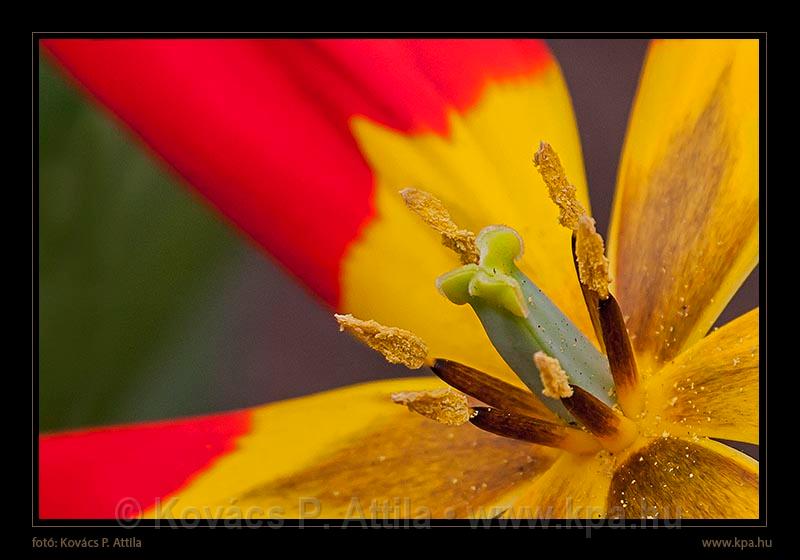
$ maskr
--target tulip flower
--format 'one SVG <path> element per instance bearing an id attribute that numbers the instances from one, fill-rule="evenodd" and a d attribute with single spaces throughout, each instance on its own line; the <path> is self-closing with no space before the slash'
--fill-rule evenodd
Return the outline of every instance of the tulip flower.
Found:
<path id="1" fill-rule="evenodd" d="M 110 110 L 207 200 L 336 311 L 341 327 L 397 363 L 432 369 L 432 376 L 372 382 L 249 409 L 209 416 L 42 435 L 38 446 L 41 518 L 185 517 L 352 517 L 758 518 L 758 462 L 718 440 L 758 443 L 758 309 L 711 331 L 721 311 L 758 262 L 758 42 L 749 40 L 659 40 L 648 51 L 622 154 L 608 243 L 597 233 L 591 213 L 577 128 L 561 70 L 543 42 L 530 40 L 107 40 L 51 39 L 43 45 L 82 88 Z"/>

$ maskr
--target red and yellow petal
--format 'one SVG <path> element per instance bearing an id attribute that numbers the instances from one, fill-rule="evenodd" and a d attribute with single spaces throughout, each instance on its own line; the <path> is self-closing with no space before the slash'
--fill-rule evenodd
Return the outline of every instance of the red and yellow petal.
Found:
<path id="1" fill-rule="evenodd" d="M 558 212 L 531 161 L 540 140 L 547 140 L 557 147 L 583 203 L 588 205 L 579 140 L 567 90 L 558 66 L 550 58 L 547 64 L 517 79 L 487 84 L 476 103 L 463 111 L 449 111 L 447 135 L 434 131 L 406 134 L 368 117 L 354 118 L 351 128 L 376 177 L 375 216 L 366 226 L 360 238 L 350 246 L 343 263 L 341 306 L 355 314 L 411 330 L 427 341 L 432 356 L 452 359 L 516 382 L 516 378 L 493 349 L 475 315 L 468 307 L 454 307 L 433 288 L 437 276 L 460 265 L 457 255 L 442 246 L 440 237 L 406 209 L 398 191 L 410 186 L 428 191 L 443 201 L 458 225 L 475 231 L 492 224 L 506 224 L 518 230 L 526 243 L 520 267 L 548 296 L 590 336 L 593 334 L 572 263 L 569 232 L 558 224 Z"/>
<path id="2" fill-rule="evenodd" d="M 39 513 L 41 518 L 76 519 L 113 518 L 118 514 L 128 516 L 131 512 L 121 509 L 127 505 L 121 501 L 127 499 L 145 509 L 151 507 L 157 498 L 174 492 L 194 476 L 211 466 L 217 458 L 234 451 L 238 438 L 251 431 L 251 411 L 242 411 L 185 420 L 166 421 L 139 425 L 113 427 L 39 436 L 39 486 L 40 502 Z"/>
<path id="3" fill-rule="evenodd" d="M 506 510 L 531 481 L 547 469 L 561 452 L 489 434 L 469 425 L 457 427 L 441 425 L 391 403 L 391 392 L 442 387 L 442 382 L 428 377 L 370 383 L 221 416 L 42 437 L 40 441 L 40 515 L 49 518 L 114 518 L 118 504 L 131 497 L 141 504 L 144 516 L 173 517 L 330 517 L 482 517 Z"/>
<path id="4" fill-rule="evenodd" d="M 620 170 L 610 238 L 610 253 L 617 297 L 625 313 L 642 374 L 647 375 L 703 337 L 758 260 L 759 78 L 759 46 L 756 40 L 664 40 L 654 42 L 649 51 L 628 130 Z"/>
<path id="5" fill-rule="evenodd" d="M 469 425 L 454 427 L 436 423 L 392 404 L 388 396 L 394 392 L 442 387 L 437 379 L 417 378 L 370 383 L 225 415 L 41 437 L 40 444 L 40 515 L 44 518 L 107 518 L 132 514 L 152 517 L 263 518 L 448 518 L 510 516 L 517 518 L 681 517 L 750 518 L 758 516 L 758 463 L 725 445 L 703 438 L 642 438 L 638 444 L 616 456 L 603 452 L 590 455 L 574 455 L 489 434 Z M 134 503 L 141 509 L 119 509 Z"/>
<path id="6" fill-rule="evenodd" d="M 340 299 L 341 261 L 348 247 L 374 215 L 374 176 L 349 128 L 351 120 L 358 115 L 399 131 L 447 131 L 447 112 L 472 107 L 488 80 L 511 80 L 535 71 L 550 61 L 546 48 L 537 41 L 242 40 L 119 40 L 52 39 L 43 42 L 47 50 L 93 95 L 108 107 L 159 155 L 222 212 L 328 302 L 335 305 Z"/>
<path id="7" fill-rule="evenodd" d="M 431 231 L 405 209 L 397 191 L 412 185 L 442 197 L 459 223 L 475 230 L 497 222 L 517 227 L 528 243 L 522 267 L 586 332 L 591 332 L 570 259 L 568 233 L 556 224 L 556 212 L 530 160 L 540 140 L 550 141 L 559 151 L 584 204 L 588 204 L 578 135 L 566 87 L 554 60 L 542 41 L 470 40 L 67 40 L 46 40 L 45 45 L 66 68 L 219 209 L 327 301 L 348 312 L 412 330 L 427 340 L 433 355 L 451 358 L 516 380 L 499 358 L 469 310 L 451 305 L 435 291 L 434 278 L 459 263 Z"/>
<path id="8" fill-rule="evenodd" d="M 686 438 L 697 435 L 753 443 L 759 442 L 759 310 L 755 309 L 713 332 L 669 363 L 646 384 L 647 416 L 643 423 L 653 425 L 659 434 L 663 429 Z"/>

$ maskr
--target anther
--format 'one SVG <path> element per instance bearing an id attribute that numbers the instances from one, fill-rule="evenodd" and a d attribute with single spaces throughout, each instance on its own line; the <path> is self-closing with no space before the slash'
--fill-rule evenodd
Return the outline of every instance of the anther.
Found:
<path id="1" fill-rule="evenodd" d="M 403 365 L 411 369 L 417 369 L 425 365 L 428 352 L 427 346 L 422 339 L 410 331 L 394 327 L 387 327 L 373 320 L 364 320 L 358 319 L 349 314 L 345 315 L 336 314 L 335 317 L 339 324 L 341 331 L 346 331 L 363 343 L 383 355 L 388 362 Z"/>
<path id="2" fill-rule="evenodd" d="M 562 225 L 574 231 L 578 229 L 578 219 L 587 213 L 576 197 L 576 187 L 569 182 L 564 169 L 557 154 L 549 144 L 542 141 L 538 150 L 534 156 L 533 161 L 548 189 L 550 197 L 560 210 L 559 221 Z"/>
<path id="3" fill-rule="evenodd" d="M 543 386 L 542 395 L 555 399 L 573 396 L 573 390 L 569 383 L 566 372 L 562 368 L 558 360 L 549 356 L 543 352 L 539 351 L 534 354 L 533 359 L 539 371 L 541 380 Z"/>
<path id="4" fill-rule="evenodd" d="M 407 392 L 392 393 L 391 398 L 394 403 L 407 406 L 409 410 L 443 424 L 456 426 L 466 424 L 475 413 L 469 408 L 466 396 L 450 388 L 443 388 L 429 391 Z"/>
<path id="5" fill-rule="evenodd" d="M 443 245 L 456 252 L 459 256 L 462 264 L 478 263 L 479 253 L 476 243 L 476 235 L 471 231 L 459 228 L 452 219 L 449 212 L 441 200 L 428 192 L 412 188 L 406 188 L 400 192 L 408 208 L 420 217 L 430 227 L 441 234 Z"/>
<path id="6" fill-rule="evenodd" d="M 580 282 L 591 290 L 597 293 L 600 299 L 606 299 L 609 295 L 609 263 L 604 253 L 604 243 L 602 237 L 596 232 L 594 219 L 584 214 L 578 218 L 578 227 L 576 233 L 575 254 L 578 267 Z"/>

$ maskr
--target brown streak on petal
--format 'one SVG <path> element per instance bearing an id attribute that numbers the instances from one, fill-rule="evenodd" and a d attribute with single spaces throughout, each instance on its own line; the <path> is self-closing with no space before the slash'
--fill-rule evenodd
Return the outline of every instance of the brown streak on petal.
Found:
<path id="1" fill-rule="evenodd" d="M 673 438 L 658 438 L 648 446 L 632 454 L 616 471 L 612 481 L 608 498 L 608 509 L 619 517 L 636 518 L 654 517 L 664 519 L 687 518 L 710 518 L 715 519 L 730 518 L 732 512 L 744 512 L 754 518 L 758 516 L 758 476 L 730 459 L 707 448 L 687 441 Z"/>
<path id="2" fill-rule="evenodd" d="M 637 354 L 650 356 L 659 364 L 674 358 L 690 341 L 705 334 L 696 330 L 710 328 L 713 318 L 706 317 L 703 325 L 697 325 L 700 314 L 726 279 L 730 266 L 738 257 L 743 245 L 757 227 L 758 203 L 756 184 L 750 197 L 726 197 L 726 189 L 738 188 L 730 183 L 727 175 L 739 157 L 742 146 L 736 132 L 737 122 L 731 122 L 728 106 L 730 72 L 730 68 L 722 72 L 703 110 L 693 122 L 687 122 L 673 135 L 659 161 L 653 168 L 647 169 L 630 162 L 620 171 L 620 185 L 627 186 L 620 191 L 616 258 L 616 292 L 623 310 L 630 318 L 628 325 Z"/>
<path id="3" fill-rule="evenodd" d="M 417 415 L 403 421 L 402 430 L 395 430 L 390 422 L 377 426 L 330 455 L 323 457 L 301 472 L 251 489 L 238 497 L 237 505 L 242 508 L 259 507 L 266 511 L 274 504 L 290 504 L 281 514 L 287 518 L 298 517 L 303 498 L 319 502 L 304 502 L 316 508 L 318 518 L 368 518 L 387 519 L 421 517 L 452 518 L 479 515 L 481 506 L 496 504 L 504 495 L 534 478 L 549 467 L 557 455 L 555 451 L 491 434 L 471 426 L 452 427 L 430 421 Z M 483 512 L 485 517 L 499 512 Z"/>
<path id="4" fill-rule="evenodd" d="M 562 421 L 540 401 L 535 395 L 524 389 L 509 384 L 481 371 L 450 360 L 437 359 L 432 366 L 434 373 L 447 384 L 479 400 L 488 405 L 511 412 L 557 422 Z"/>

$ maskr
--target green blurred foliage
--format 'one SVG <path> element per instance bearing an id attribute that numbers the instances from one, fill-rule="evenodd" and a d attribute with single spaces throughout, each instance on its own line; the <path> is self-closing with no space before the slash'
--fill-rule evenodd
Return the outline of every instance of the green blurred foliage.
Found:
<path id="1" fill-rule="evenodd" d="M 40 427 L 42 431 L 202 412 L 212 390 L 212 350 L 205 341 L 216 325 L 201 304 L 212 286 L 223 280 L 243 248 L 243 241 L 159 164 L 118 123 L 83 97 L 44 56 L 39 63 L 39 304 Z"/>

